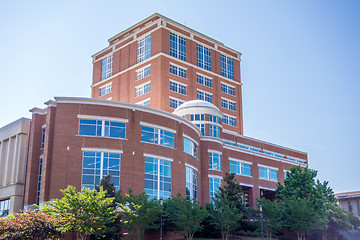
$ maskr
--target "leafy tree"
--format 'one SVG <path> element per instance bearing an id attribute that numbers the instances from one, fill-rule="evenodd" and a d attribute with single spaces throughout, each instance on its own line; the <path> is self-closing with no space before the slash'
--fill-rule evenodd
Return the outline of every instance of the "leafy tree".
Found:
<path id="1" fill-rule="evenodd" d="M 61 220 L 55 219 L 44 213 L 38 210 L 28 210 L 26 211 L 12 214 L 4 218 L 0 218 L 0 239 L 35 239 L 33 238 L 42 239 L 52 239 L 60 237 L 60 232 L 56 229 L 55 225 L 60 223 Z"/>
<path id="2" fill-rule="evenodd" d="M 42 210 L 53 217 L 65 220 L 62 223 L 57 225 L 57 228 L 63 233 L 71 231 L 75 231 L 77 235 L 77 239 L 86 239 L 89 235 L 93 235 L 97 238 L 105 238 L 105 234 L 108 230 L 105 228 L 115 222 L 116 216 L 115 211 L 112 207 L 114 198 L 105 198 L 105 191 L 101 188 L 99 192 L 83 187 L 82 192 L 78 192 L 75 187 L 69 186 L 64 190 L 60 190 L 65 196 L 61 199 L 54 199 L 52 203 L 43 207 Z"/>
<path id="3" fill-rule="evenodd" d="M 237 209 L 237 211 L 243 215 L 245 217 L 249 216 L 248 215 L 248 211 L 244 203 L 244 195 L 240 184 L 235 178 L 235 174 L 233 173 L 226 173 L 226 174 L 223 180 L 224 180 L 224 184 L 221 188 L 220 186 L 218 191 L 215 195 L 216 198 L 227 200 L 229 204 L 233 207 Z"/>
<path id="4" fill-rule="evenodd" d="M 243 217 L 243 216 L 229 199 L 219 196 L 214 199 L 212 204 L 208 203 L 206 207 L 211 216 L 212 223 L 216 229 L 220 232 L 223 240 L 227 240 L 233 230 L 237 227 L 238 223 Z"/>
<path id="5" fill-rule="evenodd" d="M 107 176 L 100 180 L 100 184 L 99 185 L 95 185 L 95 191 L 100 192 L 102 188 L 105 192 L 105 197 L 107 198 L 111 198 L 112 202 L 111 206 L 115 211 L 117 207 L 117 204 L 115 200 L 117 193 L 115 188 L 115 184 L 111 181 L 111 175 L 107 175 Z M 120 214 L 116 214 L 116 217 L 114 222 L 112 223 L 106 224 L 105 232 L 104 233 L 104 239 L 115 240 L 121 239 L 123 236 L 122 231 L 123 225 L 124 225 Z M 96 236 L 92 236 L 93 238 Z"/>
<path id="6" fill-rule="evenodd" d="M 133 191 L 129 188 L 129 194 L 125 194 L 125 196 L 117 196 L 117 201 L 119 205 L 125 219 L 125 227 L 127 230 L 129 235 L 136 239 L 142 239 L 144 236 L 145 229 L 159 229 L 159 219 L 161 211 L 161 207 L 158 201 L 154 199 L 150 199 L 148 195 L 143 192 L 138 195 L 134 195 Z"/>
<path id="7" fill-rule="evenodd" d="M 282 226 L 280 221 L 281 213 L 280 202 L 276 199 L 272 201 L 264 198 L 260 198 L 262 199 L 258 199 L 258 206 L 262 205 L 262 210 L 264 227 L 266 234 L 267 238 L 272 239 L 272 234 L 277 232 L 278 231 L 279 231 Z M 260 215 L 259 218 L 261 217 Z"/>
<path id="8" fill-rule="evenodd" d="M 206 209 L 200 207 L 196 199 L 192 199 L 188 197 L 186 198 L 182 197 L 180 193 L 176 196 L 166 202 L 165 208 L 169 215 L 167 216 L 172 217 L 172 222 L 175 226 L 175 231 L 185 236 L 186 239 L 193 239 L 194 233 L 202 229 L 202 222 L 208 214 Z"/>

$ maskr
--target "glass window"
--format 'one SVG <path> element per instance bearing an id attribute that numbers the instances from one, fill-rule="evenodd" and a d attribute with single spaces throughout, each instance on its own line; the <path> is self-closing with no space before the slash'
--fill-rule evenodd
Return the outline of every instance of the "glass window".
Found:
<path id="1" fill-rule="evenodd" d="M 112 69 L 113 61 L 113 57 L 112 55 L 107 57 L 102 60 L 101 76 L 101 80 L 103 80 L 112 76 Z"/>
<path id="2" fill-rule="evenodd" d="M 239 175 L 251 176 L 251 165 L 249 164 L 239 162 L 230 160 L 230 172 L 232 172 Z"/>
<path id="3" fill-rule="evenodd" d="M 184 152 L 191 155 L 196 158 L 198 157 L 198 147 L 197 143 L 196 143 L 189 139 L 185 137 L 184 138 Z"/>
<path id="4" fill-rule="evenodd" d="M 169 132 L 159 129 L 150 127 L 142 126 L 141 129 L 141 141 L 149 143 L 152 143 L 168 147 L 174 148 L 174 133 Z"/>
<path id="5" fill-rule="evenodd" d="M 138 41 L 137 48 L 137 61 L 138 63 L 143 61 L 151 56 L 151 35 L 148 36 Z"/>
<path id="6" fill-rule="evenodd" d="M 210 136 L 219 138 L 220 136 L 220 130 L 219 126 L 211 125 L 210 126 Z"/>
<path id="7" fill-rule="evenodd" d="M 86 136 L 108 137 L 125 139 L 126 137 L 126 123 L 115 122 L 111 121 L 96 120 L 84 119 L 80 119 L 79 122 L 79 135 Z"/>
<path id="8" fill-rule="evenodd" d="M 205 124 L 195 124 L 200 130 L 203 136 L 205 136 Z"/>
<path id="9" fill-rule="evenodd" d="M 209 118 L 211 122 L 219 123 L 219 117 L 213 115 L 209 115 Z"/>
<path id="10" fill-rule="evenodd" d="M 209 169 L 212 170 L 216 170 L 221 171 L 221 155 L 217 153 L 211 152 L 209 152 Z"/>
<path id="11" fill-rule="evenodd" d="M 82 187 L 86 187 L 92 190 L 95 189 L 95 185 L 100 185 L 100 180 L 110 174 L 111 176 L 111 182 L 113 182 L 117 192 L 119 190 L 120 182 L 120 164 L 121 154 L 117 153 L 101 152 L 91 152 L 85 151 L 87 152 L 83 152 L 83 156 L 82 179 Z"/>
<path id="12" fill-rule="evenodd" d="M 147 66 L 149 67 L 146 67 L 138 71 L 137 70 L 137 75 L 136 80 L 138 80 L 148 76 L 151 74 L 151 66 Z"/>
<path id="13" fill-rule="evenodd" d="M 145 157 L 145 171 L 144 190 L 146 194 L 153 198 L 158 199 L 162 198 L 167 199 L 171 197 L 171 162 L 160 159 Z"/>
<path id="14" fill-rule="evenodd" d="M 201 84 L 208 87 L 212 87 L 212 79 L 209 78 L 202 75 L 197 74 L 197 83 Z"/>
<path id="15" fill-rule="evenodd" d="M 230 95 L 235 95 L 235 88 L 231 86 L 227 85 L 223 83 L 221 83 L 221 91 Z"/>
<path id="16" fill-rule="evenodd" d="M 170 73 L 181 77 L 184 78 L 186 78 L 187 70 L 184 68 L 170 64 Z"/>
<path id="17" fill-rule="evenodd" d="M 263 179 L 273 181 L 278 181 L 277 172 L 277 170 L 267 168 L 263 167 L 259 167 L 258 170 L 259 168 L 259 179 Z"/>
<path id="18" fill-rule="evenodd" d="M 210 177 L 209 179 L 210 199 L 211 203 L 215 197 L 215 193 L 219 190 L 219 187 L 221 187 L 221 179 L 219 178 L 214 178 Z"/>
<path id="19" fill-rule="evenodd" d="M 171 98 L 170 99 L 170 108 L 174 108 L 174 109 L 178 107 L 179 106 L 185 102 L 177 99 Z"/>
<path id="20" fill-rule="evenodd" d="M 222 97 L 222 107 L 230 110 L 235 111 L 235 102 L 230 101 L 226 99 L 223 99 Z"/>
<path id="21" fill-rule="evenodd" d="M 193 198 L 197 199 L 197 171 L 194 169 L 190 167 L 186 166 L 186 196 L 190 196 L 188 197 Z"/>
<path id="22" fill-rule="evenodd" d="M 197 99 L 206 101 L 212 103 L 212 95 L 209 93 L 208 93 L 201 91 L 197 90 Z"/>
<path id="23" fill-rule="evenodd" d="M 150 82 L 143 84 L 136 87 L 136 97 L 137 97 L 150 92 Z"/>
<path id="24" fill-rule="evenodd" d="M 150 99 L 148 99 L 137 103 L 138 105 L 147 106 L 145 107 L 150 107 Z"/>
<path id="25" fill-rule="evenodd" d="M 4 200 L 0 200 L 0 217 L 5 217 L 9 215 L 10 205 L 10 199 L 2 199 Z"/>
<path id="26" fill-rule="evenodd" d="M 100 87 L 100 96 L 102 96 L 112 92 L 112 84 L 108 84 L 102 87 Z"/>
<path id="27" fill-rule="evenodd" d="M 236 118 L 226 115 L 225 114 L 222 120 L 222 123 L 233 126 L 236 126 Z"/>
<path id="28" fill-rule="evenodd" d="M 186 39 L 173 33 L 170 33 L 170 55 L 172 56 L 180 59 L 186 61 Z"/>
<path id="29" fill-rule="evenodd" d="M 211 71 L 211 51 L 210 49 L 198 44 L 197 45 L 197 66 L 198 66 L 207 70 Z"/>
<path id="30" fill-rule="evenodd" d="M 221 75 L 230 79 L 234 79 L 233 68 L 233 59 L 230 58 L 226 56 L 221 54 L 220 56 L 221 68 Z"/>
<path id="31" fill-rule="evenodd" d="M 184 85 L 174 81 L 170 81 L 170 90 L 178 93 L 186 95 L 187 89 L 186 85 Z"/>
<path id="32" fill-rule="evenodd" d="M 41 145 L 41 149 L 45 148 L 44 147 L 45 141 L 45 135 L 46 129 L 44 126 L 42 129 L 42 134 Z"/>
<path id="33" fill-rule="evenodd" d="M 202 114 L 191 114 L 190 117 L 190 121 L 204 121 L 205 117 L 204 116 L 206 115 Z"/>
<path id="34" fill-rule="evenodd" d="M 39 167 L 38 178 L 37 191 L 36 204 L 39 205 L 40 201 L 41 184 L 42 178 L 42 172 L 43 160 L 43 156 L 41 156 L 39 162 Z"/>

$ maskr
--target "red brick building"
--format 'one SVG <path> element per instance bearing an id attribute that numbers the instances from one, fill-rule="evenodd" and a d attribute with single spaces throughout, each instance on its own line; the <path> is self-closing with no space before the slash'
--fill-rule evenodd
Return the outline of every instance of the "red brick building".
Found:
<path id="1" fill-rule="evenodd" d="M 287 171 L 294 165 L 307 166 L 307 154 L 302 152 L 243 136 L 240 66 L 241 54 L 206 36 L 156 13 L 155 14 L 108 40 L 109 46 L 93 56 L 93 67 L 92 99 L 84 98 L 67 98 L 61 97 L 47 102 L 44 109 L 34 108 L 31 126 L 25 197 L 25 205 L 39 204 L 61 196 L 60 190 L 72 185 L 80 190 L 82 186 L 93 188 L 106 174 L 111 174 L 117 188 L 126 192 L 129 187 L 136 193 L 143 191 L 155 198 L 167 198 L 178 193 L 197 198 L 202 205 L 210 201 L 226 172 L 234 172 L 245 193 L 245 200 L 253 207 L 257 197 L 273 195 L 278 181 L 282 182 Z"/>

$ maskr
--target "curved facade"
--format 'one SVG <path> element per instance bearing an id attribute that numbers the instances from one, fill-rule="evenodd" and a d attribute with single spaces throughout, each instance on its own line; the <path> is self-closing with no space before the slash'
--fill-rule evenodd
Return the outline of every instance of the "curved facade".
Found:
<path id="1" fill-rule="evenodd" d="M 307 166 L 306 154 L 249 138 L 222 129 L 222 112 L 212 104 L 197 100 L 185 103 L 176 109 L 173 113 L 129 103 L 87 98 L 68 98 L 60 97 L 44 103 L 48 106 L 44 109 L 35 108 L 31 110 L 33 114 L 30 139 L 25 195 L 25 206 L 42 203 L 62 196 L 59 190 L 71 185 L 80 190 L 83 186 L 93 188 L 106 174 L 111 174 L 117 188 L 125 192 L 131 187 L 136 194 L 143 191 L 155 198 L 166 198 L 179 193 L 197 198 L 202 205 L 210 201 L 212 195 L 221 184 L 221 180 L 226 172 L 234 171 L 246 194 L 246 200 L 252 206 L 256 198 L 265 195 L 270 195 L 276 187 L 276 183 L 283 180 L 284 172 L 294 165 Z"/>

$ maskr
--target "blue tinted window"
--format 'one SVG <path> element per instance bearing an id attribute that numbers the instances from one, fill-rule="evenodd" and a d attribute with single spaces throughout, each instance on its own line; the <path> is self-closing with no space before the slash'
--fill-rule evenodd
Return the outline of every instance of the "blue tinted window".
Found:
<path id="1" fill-rule="evenodd" d="M 158 199 L 162 198 L 166 199 L 171 197 L 171 162 L 155 158 L 145 157 L 145 168 L 144 189 L 145 193 L 149 195 L 150 197 Z"/>
<path id="2" fill-rule="evenodd" d="M 170 33 L 170 55 L 172 56 L 180 59 L 186 61 L 186 39 L 173 33 Z"/>

